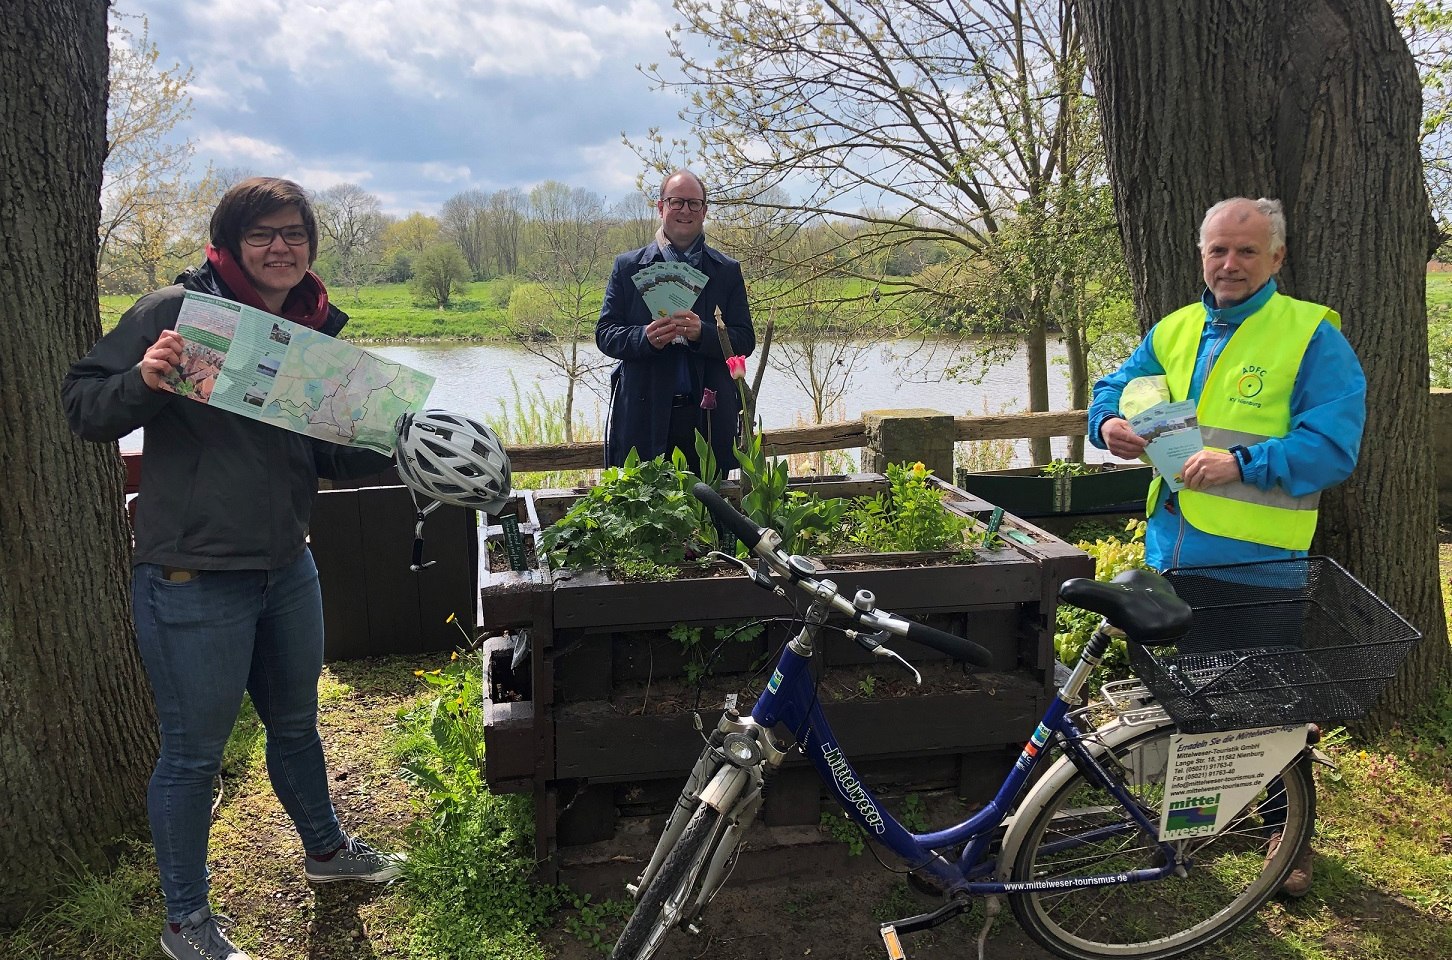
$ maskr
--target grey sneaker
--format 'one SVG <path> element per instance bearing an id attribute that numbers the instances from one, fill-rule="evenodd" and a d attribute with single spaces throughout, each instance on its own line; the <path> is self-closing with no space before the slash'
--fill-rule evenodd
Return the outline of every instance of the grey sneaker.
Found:
<path id="1" fill-rule="evenodd" d="M 224 932 L 224 928 L 231 926 L 232 921 L 224 916 L 213 914 L 210 907 L 204 906 L 190 915 L 181 922 L 177 931 L 173 931 L 170 922 L 164 926 L 160 940 L 163 953 L 174 960 L 250 960 L 249 956 L 230 941 Z"/>
<path id="2" fill-rule="evenodd" d="M 320 860 L 310 856 L 306 857 L 305 873 L 308 880 L 314 882 L 327 882 L 339 880 L 352 880 L 377 883 L 391 881 L 401 874 L 402 864 L 407 857 L 403 854 L 387 854 L 377 851 L 360 839 L 348 838 L 343 847 L 326 860 Z"/>

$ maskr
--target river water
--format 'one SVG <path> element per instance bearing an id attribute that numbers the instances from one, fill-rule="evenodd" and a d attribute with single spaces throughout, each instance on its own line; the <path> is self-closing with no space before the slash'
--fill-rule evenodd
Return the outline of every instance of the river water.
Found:
<path id="1" fill-rule="evenodd" d="M 970 382 L 949 381 L 939 376 L 949 358 L 947 347 L 916 339 L 853 344 L 853 355 L 837 368 L 852 367 L 848 390 L 827 420 L 855 419 L 866 409 L 924 407 L 959 416 L 1027 410 L 1025 354 L 1022 347 L 1003 349 L 1003 358 Z M 370 351 L 433 375 L 437 379 L 428 404 L 481 417 L 494 417 L 513 405 L 517 392 L 532 396 L 536 383 L 547 398 L 562 397 L 566 383 L 553 365 L 516 345 L 447 343 L 370 345 Z M 812 422 L 810 394 L 771 363 L 762 381 L 758 410 L 767 430 Z M 1057 410 L 1068 408 L 1067 372 L 1062 344 L 1050 342 L 1050 408 Z M 595 425 L 597 435 L 603 427 L 607 403 L 603 385 L 598 393 L 587 391 L 576 397 L 577 418 Z M 121 440 L 123 451 L 141 449 L 141 430 Z M 1015 460 L 1019 465 L 1028 463 L 1027 441 L 1016 443 Z M 785 360 L 793 348 L 778 342 L 772 345 L 773 356 Z M 1053 442 L 1055 456 L 1065 455 L 1068 440 L 1057 437 Z M 748 378 L 755 377 L 756 356 L 748 360 Z M 1101 452 L 1086 449 L 1089 460 L 1103 459 Z M 599 357 L 591 344 L 589 354 Z"/>

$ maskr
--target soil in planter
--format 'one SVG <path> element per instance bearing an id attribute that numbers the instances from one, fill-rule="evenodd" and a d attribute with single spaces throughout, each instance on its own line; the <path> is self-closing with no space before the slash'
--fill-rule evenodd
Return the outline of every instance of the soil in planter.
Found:
<path id="1" fill-rule="evenodd" d="M 823 705 L 861 700 L 881 700 L 971 692 L 993 693 L 1008 679 L 1004 674 L 970 673 L 953 660 L 933 660 L 913 664 L 922 675 L 922 685 L 917 684 L 912 673 L 893 660 L 872 664 L 831 667 L 818 681 L 818 696 Z M 669 715 L 697 709 L 712 711 L 721 710 L 729 694 L 737 695 L 737 709 L 746 714 L 757 699 L 776 659 L 770 655 L 756 675 L 743 682 L 741 676 L 708 677 L 698 686 L 678 676 L 619 684 L 612 690 L 611 707 L 624 715 Z"/>
<path id="2" fill-rule="evenodd" d="M 492 539 L 486 540 L 487 562 L 487 569 L 491 572 L 504 572 L 512 570 L 512 562 L 503 539 Z M 525 571 L 537 569 L 538 563 L 534 546 L 533 538 L 526 536 L 522 541 Z"/>

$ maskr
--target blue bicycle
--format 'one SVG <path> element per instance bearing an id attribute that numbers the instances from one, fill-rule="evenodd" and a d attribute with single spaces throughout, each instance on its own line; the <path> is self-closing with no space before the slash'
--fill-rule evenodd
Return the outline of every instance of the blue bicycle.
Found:
<path id="1" fill-rule="evenodd" d="M 1215 832 L 1173 840 L 1160 837 L 1169 765 L 1179 726 L 1138 680 L 1105 685 L 1114 712 L 1084 703 L 1083 691 L 1114 635 L 1146 648 L 1172 643 L 1189 629 L 1192 609 L 1156 574 L 1136 570 L 1105 584 L 1078 578 L 1062 585 L 1060 599 L 1104 617 L 993 800 L 967 820 L 943 830 L 914 834 L 889 813 L 855 772 L 819 706 L 810 665 L 824 625 L 833 614 L 847 621 L 840 632 L 881 656 L 905 662 L 882 642 L 900 636 L 984 667 L 990 654 L 976 643 L 881 611 L 868 590 L 848 599 L 806 558 L 784 554 L 777 532 L 757 527 L 703 483 L 693 491 L 725 529 L 730 529 L 760 561 L 756 564 L 716 554 L 741 566 L 758 585 L 786 598 L 791 587 L 809 599 L 800 631 L 783 649 L 764 690 L 745 717 L 729 707 L 709 735 L 648 863 L 629 889 L 637 904 L 612 953 L 613 960 L 647 960 L 674 927 L 696 932 L 702 913 L 729 875 L 773 774 L 794 750 L 805 754 L 848 815 L 877 843 L 896 854 L 917 878 L 943 896 L 940 908 L 880 928 L 888 958 L 904 958 L 903 935 L 940 924 L 969 908 L 974 897 L 989 897 L 988 920 L 979 939 L 979 952 L 1003 896 L 1028 934 L 1053 953 L 1069 958 L 1167 958 L 1183 955 L 1226 934 L 1253 914 L 1277 891 L 1314 827 L 1312 752 L 1294 726 L 1290 755 L 1273 780 L 1274 766 Z"/>

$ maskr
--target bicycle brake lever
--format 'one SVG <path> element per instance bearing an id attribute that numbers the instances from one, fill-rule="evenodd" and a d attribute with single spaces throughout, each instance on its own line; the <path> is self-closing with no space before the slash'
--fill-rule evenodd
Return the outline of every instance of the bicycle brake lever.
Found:
<path id="1" fill-rule="evenodd" d="M 778 596 L 785 597 L 785 592 L 782 587 L 773 580 L 769 574 L 770 569 L 764 560 L 758 560 L 755 569 L 745 560 L 713 549 L 706 555 L 708 559 L 718 559 L 732 564 L 740 569 L 757 585 L 770 590 Z"/>
<path id="2" fill-rule="evenodd" d="M 882 640 L 888 637 L 887 631 L 879 631 L 871 634 L 847 629 L 845 633 L 865 649 L 879 657 L 895 659 L 914 674 L 916 685 L 922 685 L 922 678 L 920 672 L 910 663 L 895 651 L 883 644 Z"/>
<path id="3" fill-rule="evenodd" d="M 753 573 L 751 566 L 745 561 L 733 555 L 730 555 L 718 550 L 711 550 L 706 554 L 707 559 L 716 559 L 730 563 L 738 567 L 749 576 Z"/>
<path id="4" fill-rule="evenodd" d="M 896 652 L 884 646 L 880 646 L 875 652 L 878 656 L 889 657 L 896 660 L 914 674 L 915 680 L 915 684 L 920 686 L 922 683 L 922 678 L 920 672 L 900 655 Z"/>

